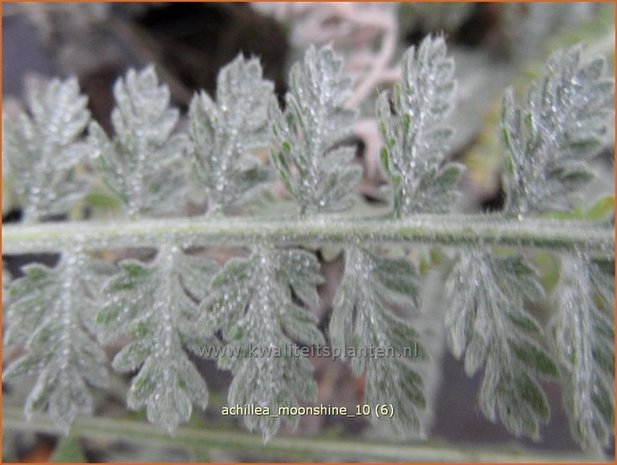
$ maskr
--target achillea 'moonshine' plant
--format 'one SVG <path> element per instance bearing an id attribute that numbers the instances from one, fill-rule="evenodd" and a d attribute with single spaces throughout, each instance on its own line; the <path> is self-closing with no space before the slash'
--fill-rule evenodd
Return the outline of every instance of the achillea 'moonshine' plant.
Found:
<path id="1" fill-rule="evenodd" d="M 316 287 L 323 281 L 316 256 L 301 245 L 344 243 L 345 272 L 333 303 L 328 342 L 344 352 L 346 348 L 392 347 L 398 351 L 415 343 L 419 357 L 351 359 L 354 374 L 366 374 L 366 403 L 393 405 L 393 418 L 378 418 L 406 437 L 421 434 L 426 399 L 420 367 L 431 357 L 408 317 L 419 308 L 423 282 L 411 258 L 384 253 L 378 242 L 412 242 L 446 246 L 453 252 L 446 292 L 451 301 L 445 317 L 449 346 L 470 374 L 483 370 L 479 409 L 492 421 L 500 421 L 511 433 L 537 439 L 550 411 L 540 380 L 546 378 L 560 381 L 573 432 L 583 447 L 598 450 L 609 446 L 613 425 L 613 242 L 610 222 L 560 221 L 536 216 L 571 206 L 572 196 L 590 177 L 587 164 L 603 145 L 613 99 L 613 83 L 602 59 L 587 59 L 581 47 L 555 53 L 521 105 L 509 90 L 503 101 L 502 131 L 506 157 L 506 210 L 495 215 L 445 215 L 455 198 L 463 167 L 444 158 L 450 132 L 444 121 L 454 99 L 453 60 L 447 56 L 444 38 L 428 38 L 404 55 L 402 83 L 378 98 L 377 111 L 383 137 L 382 161 L 392 192 L 392 214 L 360 218 L 325 214 L 350 209 L 361 172 L 353 163 L 354 148 L 344 144 L 355 113 L 344 107 L 351 83 L 341 75 L 341 62 L 330 47 L 310 48 L 301 62 L 293 67 L 284 111 L 279 106 L 257 60 L 239 57 L 220 71 L 215 101 L 202 91 L 191 101 L 188 134 L 173 132 L 180 114 L 169 106 L 169 90 L 158 82 L 153 68 L 130 72 L 115 85 L 116 108 L 113 113 L 114 136 L 111 140 L 96 123 L 90 123 L 87 142 L 81 137 L 90 120 L 75 80 L 56 81 L 29 95 L 29 110 L 14 121 L 4 118 L 4 151 L 31 221 L 62 213 L 86 191 L 73 167 L 91 157 L 100 175 L 123 200 L 130 219 L 113 225 L 49 224 L 4 227 L 3 254 L 42 250 L 59 252 L 62 260 L 53 268 L 31 265 L 8 286 L 6 345 L 22 345 L 26 352 L 5 369 L 6 380 L 25 372 L 38 376 L 25 410 L 47 410 L 57 424 L 67 430 L 78 411 L 92 412 L 90 387 L 105 388 L 107 370 L 101 344 L 125 335 L 130 340 L 113 359 L 112 368 L 121 373 L 134 373 L 127 402 L 130 409 L 146 409 L 149 420 L 170 431 L 190 418 L 193 407 L 206 408 L 208 392 L 205 381 L 186 353 L 206 343 L 241 349 L 253 344 L 281 348 L 290 344 L 318 345 L 326 343 L 310 310 L 319 303 Z M 218 366 L 233 373 L 228 402 L 277 408 L 317 399 L 310 360 L 302 357 L 260 357 L 220 356 Z M 133 217 L 170 212 L 185 192 L 185 162 L 191 161 L 215 211 L 243 204 L 270 179 L 270 168 L 254 155 L 257 148 L 270 148 L 272 164 L 303 218 L 229 218 L 137 220 Z M 550 250 L 561 260 L 561 278 L 549 300 L 527 253 L 520 246 Z M 151 263 L 126 259 L 114 267 L 94 260 L 92 252 L 129 246 L 154 247 L 157 254 Z M 194 250 L 221 243 L 247 246 L 248 253 L 219 264 Z M 277 432 L 282 418 L 246 417 L 245 424 L 268 439 Z M 527 308 L 548 300 L 554 304 L 549 323 L 541 324 Z"/>

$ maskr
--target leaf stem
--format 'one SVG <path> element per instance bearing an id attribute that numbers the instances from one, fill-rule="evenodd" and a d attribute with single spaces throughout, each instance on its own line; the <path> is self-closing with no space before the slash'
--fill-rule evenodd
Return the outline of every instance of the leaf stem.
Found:
<path id="1" fill-rule="evenodd" d="M 139 421 L 98 417 L 79 417 L 73 426 L 72 431 L 75 436 L 168 446 L 202 450 L 211 448 L 232 450 L 236 452 L 254 453 L 256 457 L 289 457 L 360 460 L 377 459 L 389 461 L 472 461 L 505 462 L 533 461 L 542 462 L 579 462 L 597 460 L 597 457 L 569 452 L 549 452 L 505 446 L 498 447 L 468 448 L 464 446 L 442 444 L 435 442 L 421 442 L 404 445 L 389 443 L 373 443 L 366 441 L 319 439 L 312 437 L 275 437 L 264 446 L 260 435 L 229 431 L 180 427 L 171 436 L 156 427 Z M 8 430 L 35 431 L 43 433 L 60 435 L 61 433 L 47 416 L 40 414 L 34 414 L 29 421 L 24 418 L 20 409 L 15 406 L 4 406 L 3 411 L 2 427 Z"/>
<path id="2" fill-rule="evenodd" d="M 231 245 L 248 246 L 264 242 L 280 245 L 309 244 L 371 244 L 408 242 L 447 246 L 509 246 L 564 250 L 579 250 L 613 256 L 614 246 L 614 231 L 609 225 L 590 221 L 573 221 L 545 219 L 511 219 L 493 215 L 418 215 L 408 219 L 391 219 L 380 217 L 356 217 L 329 215 L 306 218 L 202 218 L 141 219 L 134 221 L 110 222 L 67 222 L 3 226 L 2 252 L 6 254 L 58 251 L 80 247 L 86 250 L 94 250 L 127 247 L 156 247 L 166 243 L 173 243 L 183 246 Z"/>

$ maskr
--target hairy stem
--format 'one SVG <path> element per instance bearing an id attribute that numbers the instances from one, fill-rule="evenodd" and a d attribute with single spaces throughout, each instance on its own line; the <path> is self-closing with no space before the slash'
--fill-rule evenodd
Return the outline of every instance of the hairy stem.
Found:
<path id="1" fill-rule="evenodd" d="M 76 420 L 72 430 L 78 437 L 95 437 L 99 439 L 126 441 L 202 450 L 212 448 L 254 453 L 258 456 L 266 456 L 337 459 L 377 459 L 389 461 L 468 461 L 511 462 L 523 461 L 554 462 L 576 462 L 591 461 L 598 458 L 575 453 L 557 453 L 527 450 L 513 447 L 475 448 L 427 442 L 408 445 L 384 444 L 346 440 L 332 440 L 297 437 L 278 437 L 271 439 L 268 444 L 264 445 L 260 436 L 244 433 L 180 427 L 171 436 L 156 427 L 137 421 L 106 418 L 81 417 Z M 25 420 L 20 409 L 13 406 L 6 406 L 3 410 L 3 428 L 10 430 L 33 431 L 50 434 L 61 434 L 46 415 L 34 414 L 29 421 Z"/>
<path id="2" fill-rule="evenodd" d="M 377 217 L 360 218 L 330 215 L 310 218 L 194 218 L 148 219 L 120 222 L 69 222 L 3 226 L 2 254 L 58 251 L 80 247 L 86 250 L 132 247 L 158 246 L 167 243 L 180 244 L 184 247 L 211 245 L 252 245 L 263 242 L 273 243 L 278 245 L 307 244 L 371 244 L 409 242 L 448 246 L 510 246 L 565 250 L 579 250 L 613 256 L 614 234 L 610 226 L 594 222 L 539 219 L 518 220 L 486 215 L 418 215 L 408 219 L 388 219 Z"/>

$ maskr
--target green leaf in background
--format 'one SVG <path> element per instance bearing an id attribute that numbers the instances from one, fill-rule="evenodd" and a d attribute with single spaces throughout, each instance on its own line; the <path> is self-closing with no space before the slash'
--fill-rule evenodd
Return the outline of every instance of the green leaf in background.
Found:
<path id="1" fill-rule="evenodd" d="M 615 200 L 613 195 L 601 198 L 590 207 L 586 209 L 581 207 L 565 212 L 559 212 L 551 213 L 550 217 L 561 219 L 598 220 L 602 220 L 614 216 Z"/>
<path id="2" fill-rule="evenodd" d="M 71 434 L 67 436 L 60 438 L 50 458 L 50 462 L 55 463 L 84 463 L 88 461 L 87 457 L 85 456 L 83 448 L 81 444 L 81 439 L 76 435 Z"/>

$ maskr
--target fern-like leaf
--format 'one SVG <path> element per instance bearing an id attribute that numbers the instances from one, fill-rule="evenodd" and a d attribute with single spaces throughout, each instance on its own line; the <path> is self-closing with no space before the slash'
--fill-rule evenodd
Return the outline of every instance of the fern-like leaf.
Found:
<path id="1" fill-rule="evenodd" d="M 252 152 L 256 149 L 266 147 L 269 141 L 268 105 L 273 95 L 273 84 L 263 79 L 261 65 L 257 59 L 246 60 L 240 55 L 235 60 L 220 70 L 217 81 L 216 104 L 204 91 L 198 94 L 192 99 L 189 115 L 191 123 L 190 131 L 192 146 L 191 154 L 195 164 L 197 174 L 205 186 L 209 199 L 209 207 L 211 211 L 245 203 L 270 178 L 269 171 Z"/>
<path id="2" fill-rule="evenodd" d="M 446 314 L 446 322 L 449 346 L 458 359 L 465 353 L 465 369 L 469 376 L 485 365 L 485 372 L 480 394 L 480 407 L 485 416 L 495 423 L 498 414 L 505 428 L 517 436 L 524 434 L 535 439 L 539 438 L 539 424 L 549 419 L 549 405 L 538 381 L 538 376 L 557 377 L 557 367 L 545 349 L 537 342 L 541 334 L 538 324 L 524 309 L 524 300 L 537 301 L 543 297 L 543 292 L 533 268 L 520 256 L 499 256 L 486 252 L 469 250 L 462 253 L 448 282 L 448 293 L 451 305 Z"/>
<path id="3" fill-rule="evenodd" d="M 283 114 L 274 98 L 271 102 L 270 111 L 274 141 L 272 160 L 286 189 L 293 195 L 300 206 L 301 213 L 339 211 L 349 208 L 353 203 L 355 187 L 361 178 L 361 167 L 352 165 L 355 149 L 341 145 L 345 137 L 349 136 L 355 113 L 343 107 L 351 92 L 351 81 L 342 76 L 342 61 L 336 57 L 331 47 L 316 48 L 311 46 L 306 53 L 302 63 L 296 63 L 292 68 L 290 78 L 290 90 L 286 96 L 286 108 Z"/>
<path id="4" fill-rule="evenodd" d="M 121 272 L 107 282 L 104 291 L 107 302 L 97 315 L 97 321 L 101 327 L 104 340 L 126 333 L 133 340 L 113 358 L 112 366 L 116 371 L 124 373 L 138 371 L 132 382 L 127 399 L 128 407 L 135 410 L 146 407 L 148 420 L 170 431 L 190 418 L 193 404 L 205 409 L 208 398 L 208 392 L 205 382 L 184 351 L 183 345 L 192 345 L 196 338 L 195 326 L 198 316 L 199 301 L 205 297 L 210 279 L 219 265 L 208 259 L 186 255 L 177 246 L 162 246 L 153 264 L 147 264 L 132 260 L 120 262 Z"/>
<path id="5" fill-rule="evenodd" d="M 154 69 L 151 65 L 140 72 L 129 70 L 124 79 L 119 79 L 114 86 L 114 94 L 116 105 L 112 113 L 112 122 L 115 132 L 114 140 L 110 140 L 101 127 L 93 122 L 89 129 L 89 140 L 95 150 L 95 162 L 106 184 L 124 201 L 127 214 L 131 216 L 154 213 L 167 213 L 178 210 L 178 206 L 185 192 L 186 175 L 181 158 L 186 149 L 188 142 L 184 134 L 172 134 L 179 117 L 178 110 L 169 108 L 170 92 L 166 85 L 159 85 Z"/>
<path id="6" fill-rule="evenodd" d="M 29 112 L 18 112 L 15 116 L 3 111 L 3 162 L 6 162 L 11 173 L 13 185 L 24 202 L 24 221 L 37 221 L 50 216 L 64 214 L 84 195 L 89 185 L 88 179 L 77 175 L 73 169 L 78 162 L 88 155 L 89 147 L 80 138 L 90 119 L 90 112 L 86 109 L 87 98 L 81 95 L 76 78 L 70 78 L 64 81 L 55 79 L 46 84 L 34 83 L 28 88 L 27 97 Z"/>
<path id="7" fill-rule="evenodd" d="M 594 261 L 586 257 L 573 254 L 562 257 L 561 278 L 554 297 L 557 312 L 551 323 L 551 333 L 556 353 L 559 354 L 564 382 L 563 392 L 564 404 L 569 414 L 572 433 L 584 448 L 602 453 L 605 448 L 609 447 L 614 425 L 614 325 L 612 312 L 614 301 L 614 263 Z"/>
<path id="8" fill-rule="evenodd" d="M 541 78 L 530 86 L 525 104 L 520 106 L 516 104 L 511 88 L 505 95 L 502 106 L 501 132 L 506 151 L 506 168 L 507 204 L 505 209 L 508 214 L 521 216 L 535 212 L 563 210 L 572 207 L 572 195 L 593 177 L 586 163 L 600 152 L 605 143 L 607 129 L 614 113 L 614 80 L 607 77 L 605 60 L 601 57 L 585 59 L 582 47 L 576 46 L 564 51 L 555 52 L 549 59 Z"/>
<path id="9" fill-rule="evenodd" d="M 413 363 L 426 359 L 426 353 L 418 341 L 418 335 L 407 321 L 393 314 L 390 310 L 416 308 L 419 300 L 419 290 L 415 268 L 409 260 L 380 257 L 358 247 L 348 247 L 345 254 L 346 260 L 345 273 L 334 300 L 332 317 L 329 328 L 332 345 L 344 356 L 352 353 L 351 362 L 353 370 L 358 375 L 366 371 L 366 403 L 370 405 L 393 405 L 394 414 L 392 424 L 395 430 L 402 435 L 413 433 L 423 434 L 420 422 L 420 412 L 425 406 L 422 380 Z"/>
<path id="10" fill-rule="evenodd" d="M 25 354 L 7 367 L 4 373 L 5 379 L 23 375 L 37 375 L 37 380 L 26 401 L 25 410 L 27 417 L 35 410 L 47 410 L 57 425 L 67 432 L 79 411 L 88 413 L 92 412 L 92 399 L 88 385 L 103 388 L 107 386 L 106 355 L 90 335 L 93 312 L 97 306 L 99 297 L 97 283 L 107 272 L 107 268 L 80 252 L 63 252 L 61 262 L 53 269 L 35 263 L 24 267 L 25 275 L 13 281 L 9 289 L 10 303 L 7 314 L 8 326 L 4 339 L 5 346 L 23 344 L 26 350 Z"/>
<path id="11" fill-rule="evenodd" d="M 377 112 L 384 145 L 381 152 L 382 163 L 393 188 L 394 214 L 399 217 L 419 212 L 446 212 L 456 196 L 456 188 L 463 171 L 462 165 L 444 162 L 445 153 L 452 131 L 442 126 L 451 107 L 455 88 L 453 59 L 447 55 L 446 44 L 442 37 L 433 38 L 428 36 L 418 48 L 412 47 L 405 53 L 402 62 L 403 79 L 401 83 L 395 85 L 392 95 L 387 92 L 381 94 L 377 103 Z"/>
<path id="12" fill-rule="evenodd" d="M 213 280 L 211 296 L 202 304 L 203 312 L 200 327 L 203 334 L 208 335 L 220 329 L 227 344 L 226 351 L 219 359 L 219 365 L 223 368 L 232 370 L 234 377 L 229 392 L 229 405 L 252 405 L 269 408 L 272 414 L 277 415 L 279 407 L 293 407 L 299 405 L 299 400 L 316 400 L 317 390 L 312 375 L 312 367 L 307 358 L 298 353 L 296 343 L 311 344 L 323 343 L 323 337 L 316 326 L 316 318 L 296 303 L 294 297 L 305 304 L 313 306 L 319 302 L 315 286 L 322 282 L 318 262 L 312 254 L 298 249 L 278 250 L 261 247 L 245 258 L 232 258 Z M 244 416 L 244 423 L 251 430 L 257 428 L 261 429 L 265 442 L 276 433 L 281 423 L 281 416 Z M 298 417 L 284 417 L 292 426 L 297 423 Z"/>

